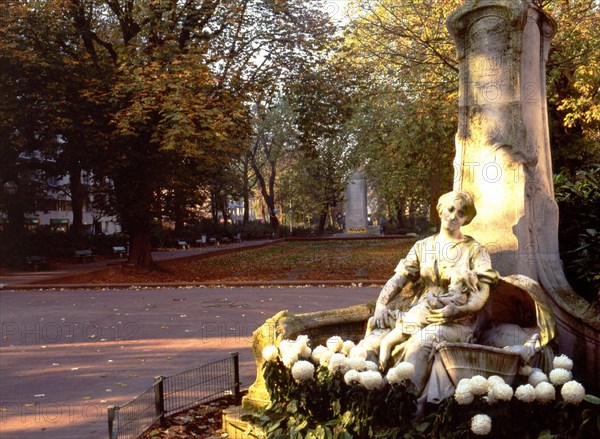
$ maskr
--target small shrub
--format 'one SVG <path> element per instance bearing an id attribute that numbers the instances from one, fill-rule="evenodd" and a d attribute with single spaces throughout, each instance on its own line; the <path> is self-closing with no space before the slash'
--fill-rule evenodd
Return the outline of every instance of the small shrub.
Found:
<path id="1" fill-rule="evenodd" d="M 577 172 L 574 178 L 562 172 L 554 176 L 555 195 L 560 211 L 559 238 L 561 257 L 563 261 L 567 278 L 577 292 L 589 302 L 600 300 L 600 166 L 595 166 L 588 170 Z"/>

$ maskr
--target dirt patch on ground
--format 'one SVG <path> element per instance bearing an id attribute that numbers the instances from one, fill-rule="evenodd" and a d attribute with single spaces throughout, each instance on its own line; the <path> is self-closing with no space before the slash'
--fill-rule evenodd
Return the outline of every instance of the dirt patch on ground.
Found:
<path id="1" fill-rule="evenodd" d="M 206 404 L 202 404 L 167 417 L 162 427 L 157 423 L 148 429 L 139 439 L 151 439 L 166 438 L 170 439 L 203 438 L 219 437 L 223 434 L 222 427 L 222 413 L 224 409 L 230 406 L 239 404 L 242 401 L 233 397 L 226 397 Z"/>
<path id="2" fill-rule="evenodd" d="M 225 254 L 215 254 L 161 262 L 158 270 L 150 271 L 137 269 L 127 265 L 111 266 L 103 270 L 61 279 L 61 283 L 73 284 L 158 283 L 188 282 L 192 283 L 211 282 L 224 282 L 306 280 L 377 280 L 388 279 L 392 274 L 399 260 L 406 255 L 413 243 L 405 240 L 334 240 L 330 241 L 318 241 L 286 242 L 255 249 L 243 249 Z"/>

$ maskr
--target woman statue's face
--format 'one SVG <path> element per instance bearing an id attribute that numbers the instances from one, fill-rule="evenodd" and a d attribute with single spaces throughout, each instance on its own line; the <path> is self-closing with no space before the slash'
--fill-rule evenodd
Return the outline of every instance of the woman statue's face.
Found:
<path id="1" fill-rule="evenodd" d="M 451 232 L 458 230 L 465 222 L 467 218 L 464 212 L 461 208 L 462 202 L 458 199 L 454 199 L 451 205 L 449 202 L 443 209 L 441 215 L 441 224 L 443 228 Z"/>

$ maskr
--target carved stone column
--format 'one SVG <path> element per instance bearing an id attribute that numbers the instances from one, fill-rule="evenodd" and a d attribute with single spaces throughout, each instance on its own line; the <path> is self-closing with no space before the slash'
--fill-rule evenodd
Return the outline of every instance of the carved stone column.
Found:
<path id="1" fill-rule="evenodd" d="M 551 39 L 555 32 L 555 22 L 539 8 L 525 0 L 469 0 L 448 17 L 447 26 L 456 46 L 460 73 L 459 124 L 456 136 L 455 178 L 454 189 L 470 191 L 474 196 L 478 215 L 464 231 L 488 247 L 493 265 L 502 275 L 523 274 L 539 282 L 555 303 L 554 310 L 559 319 L 561 351 L 584 359 L 587 378 L 598 386 L 599 342 L 600 319 L 596 310 L 572 291 L 563 273 L 558 248 L 558 208 L 554 198 L 546 100 L 545 70 Z"/>
<path id="2" fill-rule="evenodd" d="M 551 38 L 554 32 L 554 22 L 536 7 L 521 1 L 495 0 L 491 1 L 471 1 L 455 11 L 448 19 L 448 27 L 457 47 L 460 75 L 459 127 L 456 137 L 455 188 L 471 192 L 475 198 L 479 216 L 464 230 L 486 244 L 493 258 L 494 267 L 503 275 L 519 273 L 537 279 L 536 257 L 540 256 L 546 258 L 557 255 L 557 207 L 554 201 L 549 147 L 545 89 L 545 64 Z M 545 246 L 550 254 L 538 256 L 535 246 L 538 234 L 544 234 Z"/>

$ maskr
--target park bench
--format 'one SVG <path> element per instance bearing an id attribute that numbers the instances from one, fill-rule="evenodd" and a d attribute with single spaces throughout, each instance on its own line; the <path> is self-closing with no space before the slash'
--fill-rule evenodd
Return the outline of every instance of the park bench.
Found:
<path id="1" fill-rule="evenodd" d="M 214 245 L 218 243 L 217 238 L 213 237 L 209 237 L 208 240 L 209 245 Z"/>
<path id="2" fill-rule="evenodd" d="M 77 250 L 74 252 L 74 256 L 76 261 L 84 263 L 90 261 L 88 262 L 93 262 L 95 258 L 94 254 L 93 254 L 92 250 L 87 249 L 85 250 Z"/>
<path id="3" fill-rule="evenodd" d="M 220 243 L 225 244 L 226 244 L 230 243 L 230 239 L 227 237 L 224 237 L 220 238 Z"/>
<path id="4" fill-rule="evenodd" d="M 179 248 L 184 249 L 189 249 L 190 247 L 190 245 L 184 240 L 179 240 L 177 244 Z"/>
<path id="5" fill-rule="evenodd" d="M 113 254 L 118 255 L 119 258 L 124 258 L 122 257 L 127 256 L 128 252 L 127 248 L 124 246 L 113 246 L 112 248 Z"/>
<path id="6" fill-rule="evenodd" d="M 24 259 L 26 260 L 25 261 L 26 265 L 35 271 L 42 269 L 48 268 L 48 259 L 44 256 L 29 256 Z"/>
<path id="7" fill-rule="evenodd" d="M 207 237 L 206 235 L 202 235 L 200 239 L 196 239 L 195 242 L 196 246 L 200 246 L 203 247 L 207 245 Z"/>

